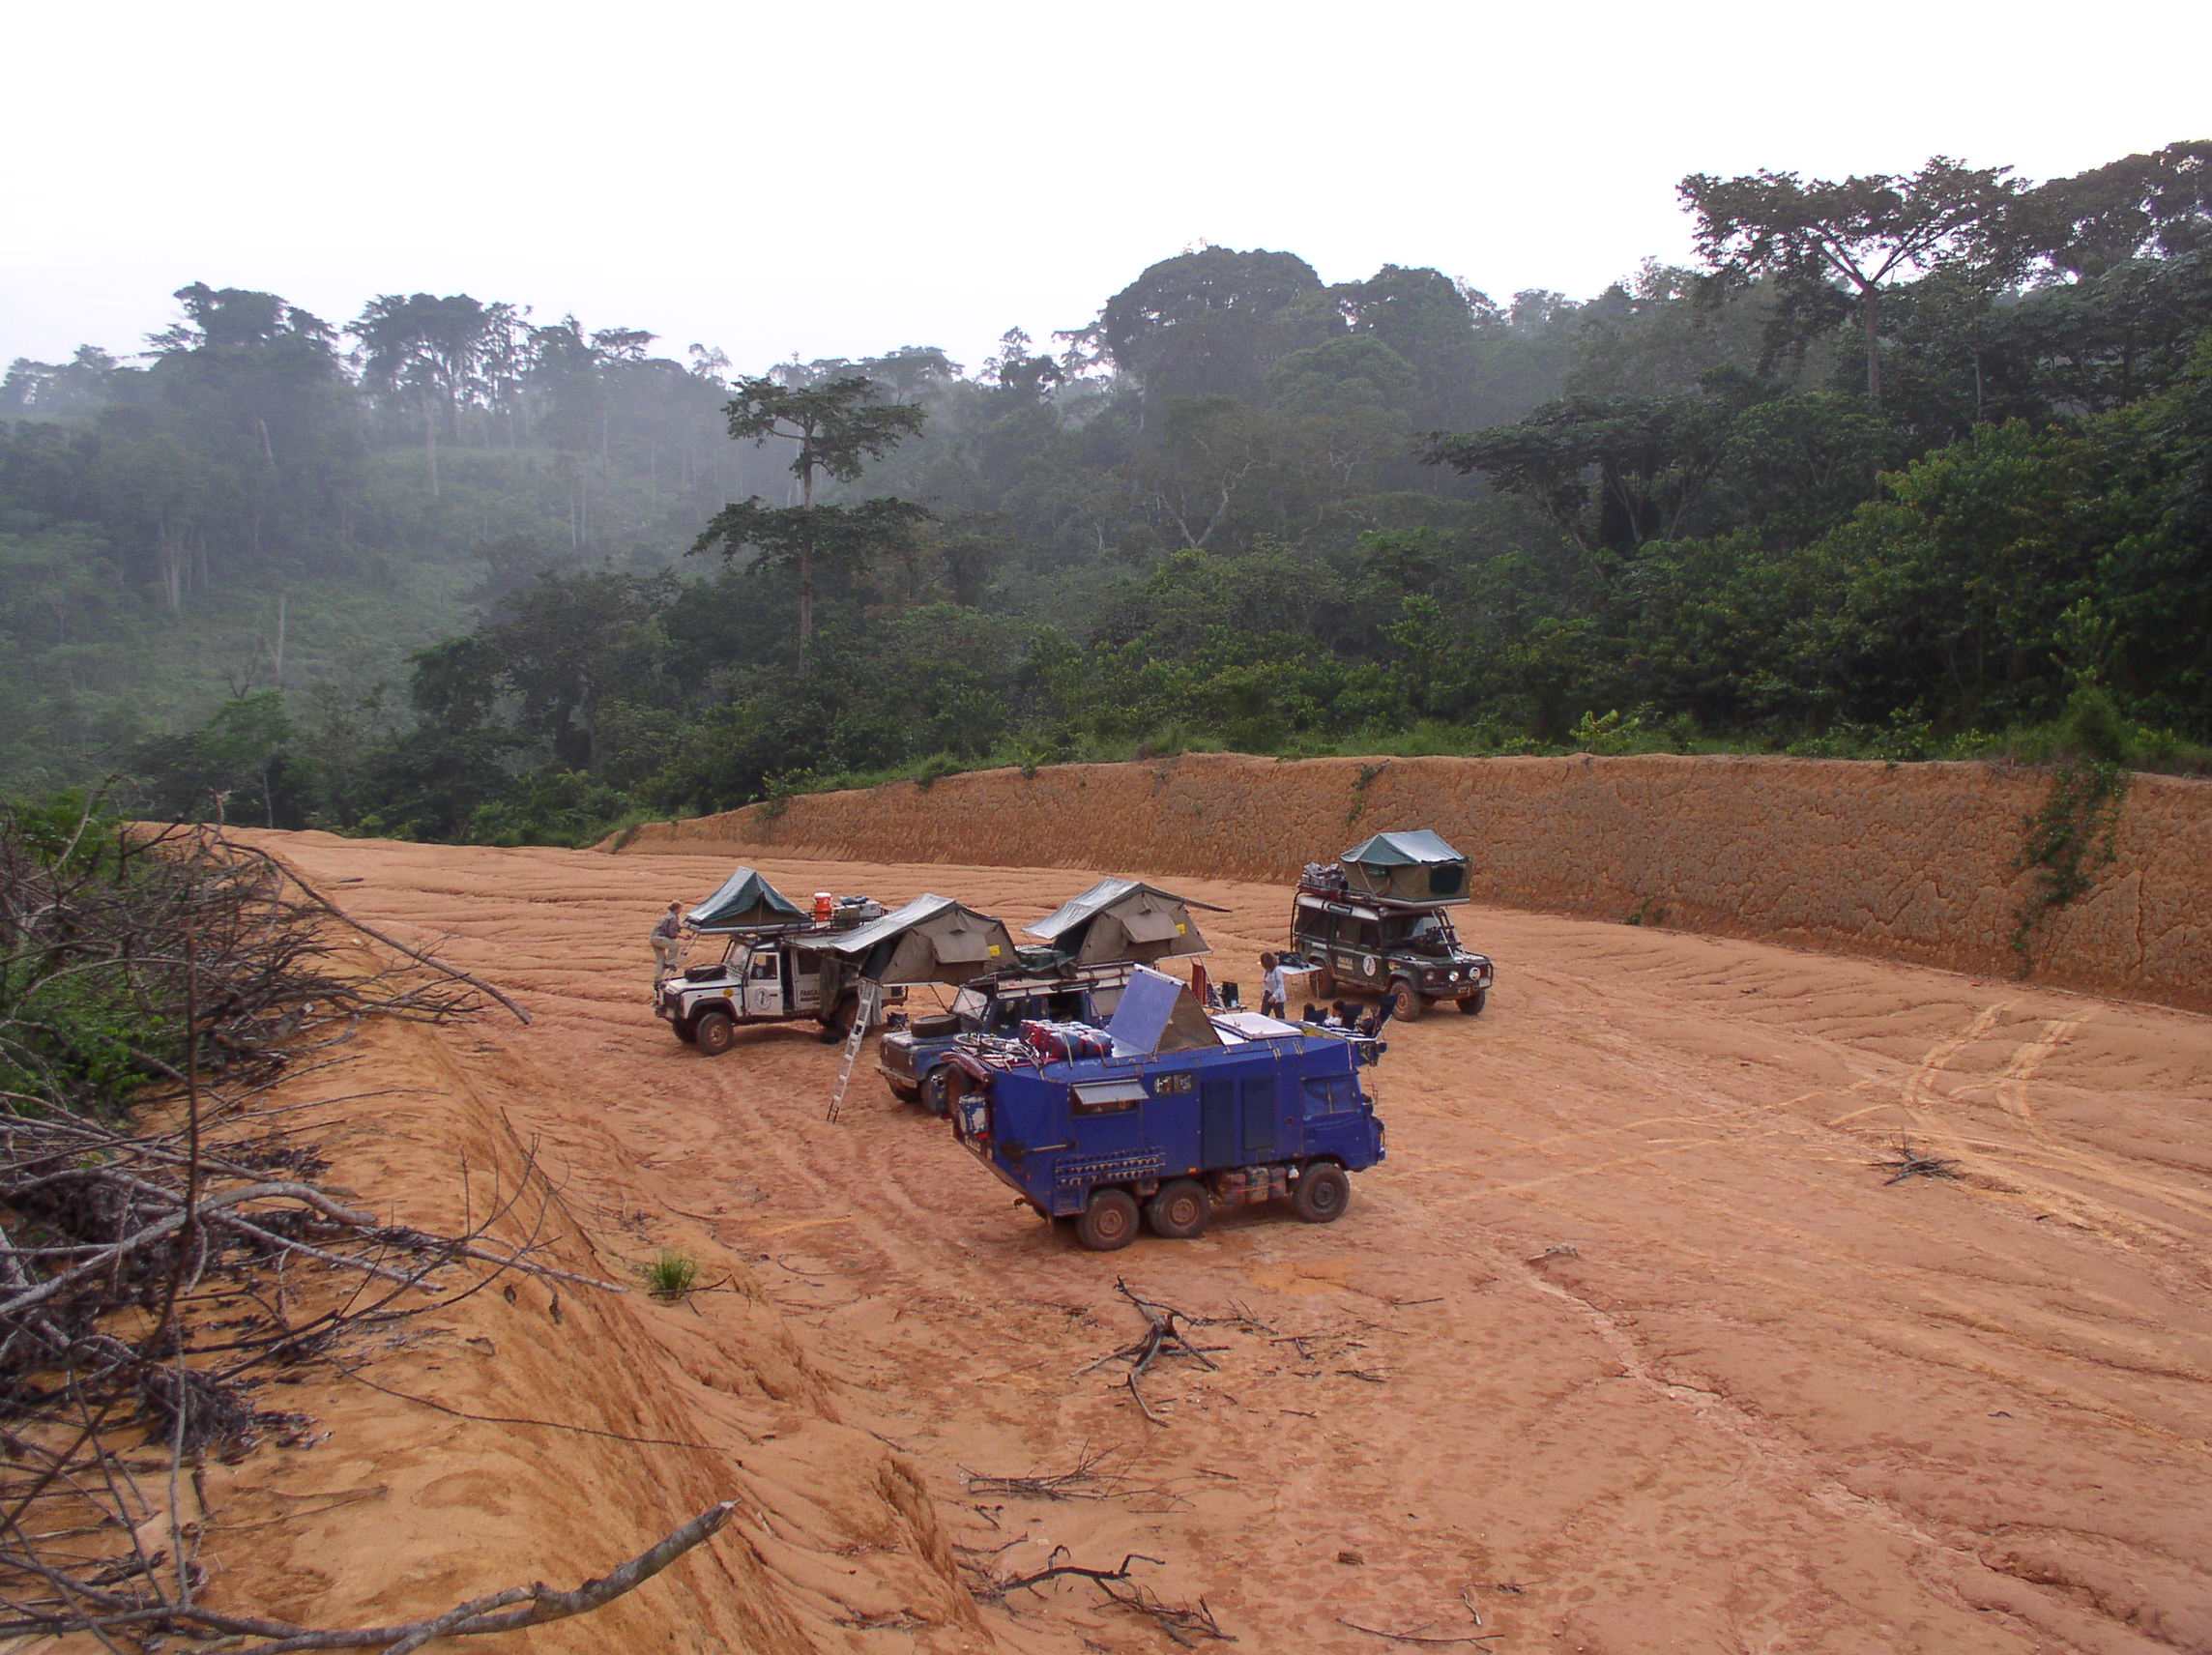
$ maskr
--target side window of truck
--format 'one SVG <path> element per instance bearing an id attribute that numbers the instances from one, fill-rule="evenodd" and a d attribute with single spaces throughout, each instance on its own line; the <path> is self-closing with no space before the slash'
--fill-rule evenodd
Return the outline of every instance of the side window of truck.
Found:
<path id="1" fill-rule="evenodd" d="M 773 953 L 763 952 L 755 955 L 752 960 L 750 974 L 753 979 L 759 980 L 774 979 L 778 974 L 778 959 Z"/>
<path id="2" fill-rule="evenodd" d="M 1132 1080 L 1076 1084 L 1070 1089 L 1070 1113 L 1077 1117 L 1121 1114 L 1136 1111 L 1146 1099 L 1147 1092 L 1143 1083 Z"/>
<path id="3" fill-rule="evenodd" d="M 1357 1107 L 1356 1082 L 1350 1076 L 1307 1077 L 1302 1084 L 1304 1117 L 1309 1119 L 1350 1112 Z"/>

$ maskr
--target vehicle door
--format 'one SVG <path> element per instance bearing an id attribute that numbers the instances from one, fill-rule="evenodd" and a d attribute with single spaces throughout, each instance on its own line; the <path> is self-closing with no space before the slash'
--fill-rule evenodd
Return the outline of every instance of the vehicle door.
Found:
<path id="1" fill-rule="evenodd" d="M 1265 1066 L 1246 1070 L 1238 1079 L 1238 1127 L 1242 1164 L 1257 1165 L 1282 1159 L 1295 1149 L 1295 1140 L 1282 1118 L 1281 1064 L 1271 1054 Z"/>
<path id="2" fill-rule="evenodd" d="M 771 945 L 756 946 L 749 955 L 744 980 L 744 1015 L 748 1018 L 779 1018 L 785 1015 L 786 1002 L 781 973 L 781 950 Z"/>
<path id="3" fill-rule="evenodd" d="M 1350 915 L 1339 916 L 1337 924 L 1340 943 L 1339 974 L 1364 985 L 1377 984 L 1383 975 L 1379 921 Z"/>
<path id="4" fill-rule="evenodd" d="M 1193 1173 L 1206 1166 L 1202 1147 L 1200 1076 L 1187 1069 L 1154 1071 L 1150 1080 L 1150 1099 L 1145 1106 L 1145 1132 L 1148 1143 L 1161 1154 L 1163 1176 Z"/>
<path id="5" fill-rule="evenodd" d="M 1239 1106 L 1238 1078 L 1232 1074 L 1208 1071 L 1200 1080 L 1200 1167 L 1209 1171 L 1235 1167 L 1239 1161 Z"/>
<path id="6" fill-rule="evenodd" d="M 1356 1168 L 1373 1161 L 1375 1129 L 1370 1112 L 1364 1109 L 1357 1080 L 1352 1072 L 1306 1074 L 1294 1069 L 1287 1074 L 1285 1090 L 1294 1094 L 1285 1100 L 1291 1117 L 1286 1125 L 1297 1141 L 1295 1152 L 1301 1155 L 1335 1154 Z"/>

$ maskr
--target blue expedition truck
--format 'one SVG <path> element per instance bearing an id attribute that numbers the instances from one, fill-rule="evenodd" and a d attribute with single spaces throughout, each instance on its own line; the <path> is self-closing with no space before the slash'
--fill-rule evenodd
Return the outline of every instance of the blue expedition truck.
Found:
<path id="1" fill-rule="evenodd" d="M 1361 1087 L 1357 1069 L 1379 1054 L 1381 1043 L 1242 1013 L 1208 1018 L 1216 1039 L 1181 1050 L 1066 1061 L 1046 1061 L 1009 1042 L 965 1037 L 947 1060 L 947 1090 L 957 1138 L 1045 1218 L 1071 1221 L 1078 1240 L 1091 1250 L 1118 1250 L 1135 1237 L 1140 1211 L 1157 1235 L 1185 1239 L 1203 1234 L 1212 1205 L 1288 1197 L 1298 1219 L 1327 1223 L 1343 1215 L 1350 1199 L 1349 1176 L 1383 1159 L 1383 1129 Z"/>

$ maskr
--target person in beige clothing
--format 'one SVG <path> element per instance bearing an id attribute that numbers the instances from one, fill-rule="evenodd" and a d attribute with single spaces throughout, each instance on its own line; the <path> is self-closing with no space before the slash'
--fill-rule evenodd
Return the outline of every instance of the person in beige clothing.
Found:
<path id="1" fill-rule="evenodd" d="M 683 947 L 681 903 L 672 900 L 665 914 L 653 929 L 650 940 L 655 958 L 655 985 L 677 969 Z"/>

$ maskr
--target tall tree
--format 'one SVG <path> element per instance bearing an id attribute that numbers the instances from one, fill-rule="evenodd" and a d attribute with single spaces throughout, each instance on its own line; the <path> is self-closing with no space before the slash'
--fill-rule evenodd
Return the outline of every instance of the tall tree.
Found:
<path id="1" fill-rule="evenodd" d="M 851 559 L 928 516 L 922 508 L 888 498 L 851 507 L 816 506 L 817 478 L 856 481 L 869 459 L 880 458 L 905 438 L 921 430 L 925 416 L 919 405 L 878 402 L 879 385 L 864 375 L 847 375 L 810 386 L 793 388 L 767 376 L 742 378 L 725 409 L 731 438 L 762 445 L 778 440 L 794 445 L 789 470 L 799 479 L 800 498 L 796 506 L 774 508 L 756 496 L 719 511 L 694 543 L 693 552 L 717 547 L 727 556 L 748 545 L 795 567 L 799 577 L 799 657 L 800 673 L 809 671 L 813 624 L 813 574 L 818 555 Z"/>
<path id="2" fill-rule="evenodd" d="M 1885 283 L 1904 274 L 1926 272 L 1961 260 L 1974 251 L 1974 234 L 2017 190 L 2003 168 L 1972 168 L 1938 155 L 1912 175 L 1872 175 L 1806 182 L 1794 173 L 1765 172 L 1725 179 L 1700 173 L 1683 179 L 1678 192 L 1697 218 L 1696 247 L 1726 286 L 1768 275 L 1801 295 L 1840 279 L 1855 292 L 1863 331 L 1869 401 L 1881 402 L 1879 296 Z"/>
<path id="3" fill-rule="evenodd" d="M 421 292 L 410 296 L 388 294 L 373 299 L 347 331 L 362 344 L 364 384 L 373 392 L 417 398 L 424 417 L 426 451 L 433 496 L 440 492 L 436 444 L 440 427 L 453 431 L 460 409 L 488 400 L 496 385 L 495 371 L 511 355 L 513 335 L 519 320 L 512 305 L 486 304 L 465 294 L 439 297 Z"/>

